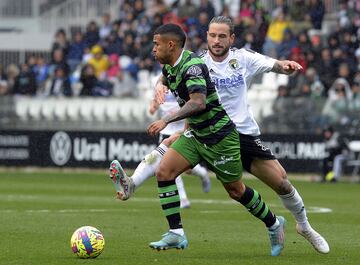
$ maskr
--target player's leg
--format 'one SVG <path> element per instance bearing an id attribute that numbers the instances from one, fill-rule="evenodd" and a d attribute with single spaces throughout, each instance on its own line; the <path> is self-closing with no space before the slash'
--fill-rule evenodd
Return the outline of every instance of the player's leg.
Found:
<path id="1" fill-rule="evenodd" d="M 158 241 L 150 243 L 150 247 L 155 249 L 162 250 L 173 248 L 185 248 L 188 244 L 182 225 L 180 213 L 180 200 L 177 187 L 175 181 L 176 177 L 199 162 L 200 158 L 196 150 L 196 146 L 194 139 L 181 136 L 165 154 L 156 171 L 156 175 L 158 183 L 158 192 L 162 208 L 169 225 L 169 232 L 163 235 L 162 239 Z"/>
<path id="2" fill-rule="evenodd" d="M 209 192 L 211 187 L 211 183 L 209 175 L 207 169 L 199 164 L 192 168 L 191 173 L 193 175 L 201 177 L 199 178 L 201 179 L 203 192 L 207 193 Z"/>
<path id="3" fill-rule="evenodd" d="M 276 256 L 280 254 L 284 244 L 284 228 L 285 220 L 281 217 L 277 218 L 269 209 L 258 193 L 254 190 L 244 185 L 241 180 L 242 172 L 243 169 L 240 157 L 240 146 L 239 135 L 236 130 L 218 143 L 209 147 L 205 147 L 200 149 L 202 156 L 206 161 L 207 165 L 216 175 L 216 176 L 222 183 L 231 198 L 239 202 L 243 205 L 256 217 L 263 221 L 267 227 L 271 242 L 271 255 Z"/>
<path id="4" fill-rule="evenodd" d="M 190 202 L 187 196 L 183 180 L 181 175 L 180 174 L 177 178 L 176 176 L 176 180 L 175 180 L 177 188 L 178 188 L 178 192 L 180 200 L 180 208 L 189 208 L 191 203 Z"/>
<path id="5" fill-rule="evenodd" d="M 263 160 L 255 159 L 251 164 L 251 173 L 257 177 L 274 190 L 279 196 L 284 205 L 293 215 L 297 223 L 296 227 L 297 231 L 309 241 L 318 252 L 325 254 L 329 252 L 329 246 L 325 239 L 317 232 L 312 228 L 308 220 L 305 207 L 302 198 L 294 186 L 289 181 L 286 176 L 286 172 L 277 160 Z"/>
<path id="6" fill-rule="evenodd" d="M 168 147 L 180 136 L 177 133 L 162 141 L 162 142 L 159 146 L 144 158 L 139 164 L 130 179 L 126 174 L 118 160 L 113 160 L 110 165 L 110 176 L 114 183 L 118 199 L 122 200 L 126 200 L 131 197 L 135 190 L 141 186 L 146 180 L 155 175 L 156 168 L 158 167 L 163 156 L 168 149 Z"/>
<path id="7" fill-rule="evenodd" d="M 284 247 L 284 235 L 285 219 L 281 216 L 276 217 L 271 211 L 264 201 L 259 193 L 255 190 L 245 185 L 239 180 L 228 183 L 223 183 L 223 185 L 226 190 L 231 198 L 240 203 L 253 215 L 257 218 L 261 220 L 267 227 L 271 245 L 271 256 L 279 256 L 281 252 Z"/>
<path id="8" fill-rule="evenodd" d="M 300 195 L 293 185 L 289 181 L 285 170 L 267 147 L 263 146 L 259 138 L 241 136 L 241 147 L 242 161 L 245 169 L 258 178 L 275 191 L 279 196 L 283 204 L 293 215 L 297 223 L 296 227 L 299 234 L 303 235 L 314 247 L 318 251 L 321 253 L 329 253 L 329 247 L 325 239 L 311 227 L 308 221 L 305 207 L 302 199 Z"/>

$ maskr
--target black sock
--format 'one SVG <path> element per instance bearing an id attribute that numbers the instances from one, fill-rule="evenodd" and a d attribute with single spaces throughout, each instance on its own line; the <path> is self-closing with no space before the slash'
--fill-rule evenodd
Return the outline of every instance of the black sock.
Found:
<path id="1" fill-rule="evenodd" d="M 180 200 L 175 180 L 170 180 L 172 181 L 158 181 L 158 193 L 159 195 L 162 208 L 165 215 L 169 224 L 170 229 L 175 229 L 182 228 L 181 218 L 180 213 Z"/>
<path id="2" fill-rule="evenodd" d="M 265 223 L 266 227 L 270 227 L 275 224 L 276 220 L 276 218 L 262 199 L 259 193 L 255 190 L 251 188 L 246 186 L 245 192 L 244 193 L 240 200 L 238 200 L 241 204 L 247 208 L 249 212 L 259 219 L 263 221 Z"/>

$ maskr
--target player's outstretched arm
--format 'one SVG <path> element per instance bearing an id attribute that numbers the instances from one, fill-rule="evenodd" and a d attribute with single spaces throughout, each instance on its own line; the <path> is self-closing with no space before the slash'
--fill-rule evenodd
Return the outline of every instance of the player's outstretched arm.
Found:
<path id="1" fill-rule="evenodd" d="M 301 65 L 298 63 L 294 61 L 286 60 L 277 60 L 274 65 L 271 71 L 277 73 L 290 75 L 296 71 L 301 70 L 303 69 Z"/>

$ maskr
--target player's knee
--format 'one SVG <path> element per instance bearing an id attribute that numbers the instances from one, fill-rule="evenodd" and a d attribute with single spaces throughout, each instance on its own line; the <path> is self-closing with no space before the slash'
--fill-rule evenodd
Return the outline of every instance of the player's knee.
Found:
<path id="1" fill-rule="evenodd" d="M 282 180 L 280 184 L 277 188 L 276 192 L 280 195 L 285 195 L 291 193 L 293 189 L 293 187 L 289 180 L 287 179 L 286 174 L 285 176 Z"/>
<path id="2" fill-rule="evenodd" d="M 158 181 L 167 181 L 172 179 L 171 176 L 172 176 L 171 172 L 167 167 L 163 166 L 160 164 L 156 170 L 155 174 L 157 178 Z"/>
<path id="3" fill-rule="evenodd" d="M 229 197 L 233 199 L 234 200 L 239 201 L 242 197 L 245 191 L 245 187 L 246 188 L 244 184 L 242 184 L 240 185 L 235 187 L 227 190 Z"/>

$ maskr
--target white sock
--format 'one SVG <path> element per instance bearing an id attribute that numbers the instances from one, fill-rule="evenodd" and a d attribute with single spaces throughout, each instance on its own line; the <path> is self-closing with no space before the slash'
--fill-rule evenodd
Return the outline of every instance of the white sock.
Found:
<path id="1" fill-rule="evenodd" d="M 176 229 L 170 229 L 168 230 L 179 235 L 184 236 L 184 232 L 183 228 L 180 228 Z"/>
<path id="2" fill-rule="evenodd" d="M 276 221 L 272 226 L 268 227 L 269 230 L 273 230 L 278 227 L 280 223 L 278 219 L 276 217 Z"/>
<path id="3" fill-rule="evenodd" d="M 179 175 L 175 180 L 177 186 L 178 192 L 180 199 L 181 200 L 183 200 L 187 199 L 187 196 L 184 185 L 181 175 Z"/>
<path id="4" fill-rule="evenodd" d="M 301 197 L 295 188 L 293 188 L 293 189 L 289 194 L 283 195 L 279 195 L 285 207 L 292 213 L 295 218 L 297 223 L 304 229 L 306 229 L 310 228 L 310 225 L 306 214 L 306 210 L 303 201 Z"/>
<path id="5" fill-rule="evenodd" d="M 155 175 L 156 168 L 158 167 L 163 156 L 167 150 L 169 148 L 165 145 L 161 143 L 158 147 L 149 154 L 145 156 L 145 157 L 137 167 L 134 172 L 134 173 L 131 177 L 135 186 L 135 190 L 136 189 L 142 185 L 147 179 Z"/>
<path id="6" fill-rule="evenodd" d="M 201 177 L 203 179 L 204 179 L 208 176 L 207 171 L 207 169 L 199 164 L 198 164 L 193 168 L 192 168 L 191 172 L 193 173 L 191 174 Z"/>

